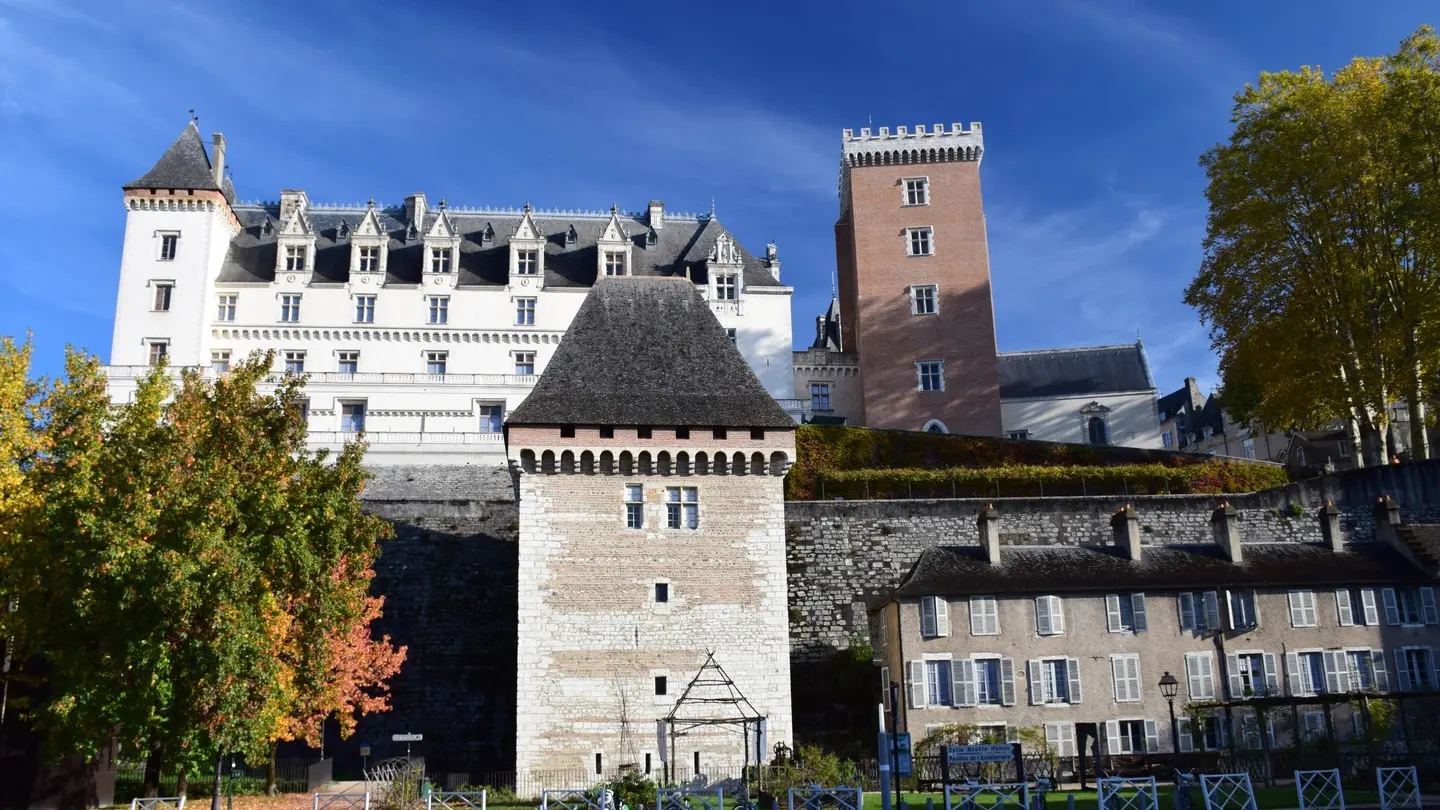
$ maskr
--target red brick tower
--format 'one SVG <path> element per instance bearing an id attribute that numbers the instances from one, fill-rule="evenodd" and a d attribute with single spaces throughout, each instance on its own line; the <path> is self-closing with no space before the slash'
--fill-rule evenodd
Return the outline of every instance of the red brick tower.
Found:
<path id="1" fill-rule="evenodd" d="M 858 354 L 864 411 L 857 422 L 866 426 L 996 436 L 1002 431 L 987 241 L 979 178 L 983 141 L 979 122 L 964 130 L 957 122 L 948 131 L 938 124 L 932 130 L 882 127 L 875 136 L 870 129 L 844 130 L 836 239 L 842 318 L 847 325 L 844 349 Z"/>

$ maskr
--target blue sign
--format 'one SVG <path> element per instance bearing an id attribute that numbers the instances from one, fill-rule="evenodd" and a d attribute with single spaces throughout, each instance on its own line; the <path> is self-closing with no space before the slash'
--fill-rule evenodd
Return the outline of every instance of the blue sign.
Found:
<path id="1" fill-rule="evenodd" d="M 893 734 L 893 744 L 896 754 L 896 776 L 913 776 L 913 771 L 911 747 L 911 736 L 909 732 Z"/>

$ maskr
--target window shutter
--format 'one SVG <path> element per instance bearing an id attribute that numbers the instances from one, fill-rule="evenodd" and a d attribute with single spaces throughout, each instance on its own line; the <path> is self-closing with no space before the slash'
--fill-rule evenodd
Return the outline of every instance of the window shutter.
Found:
<path id="1" fill-rule="evenodd" d="M 1403 649 L 1395 649 L 1395 659 L 1397 667 L 1397 677 L 1398 689 L 1401 691 L 1410 691 L 1412 687 L 1410 675 L 1405 658 L 1406 651 Z"/>
<path id="2" fill-rule="evenodd" d="M 1160 753 L 1160 747 L 1158 729 L 1156 721 L 1152 719 L 1145 719 L 1144 726 L 1146 738 L 1146 753 Z"/>
<path id="3" fill-rule="evenodd" d="M 1051 621 L 1052 633 L 1058 635 L 1065 633 L 1064 605 L 1063 600 L 1060 596 L 1050 596 Z M 1431 591 L 1431 609 L 1433 614 L 1434 600 L 1433 591 Z M 1424 589 L 1428 591 L 1432 589 Z M 1432 621 L 1430 623 L 1436 623 Z"/>
<path id="4" fill-rule="evenodd" d="M 1342 679 L 1348 680 L 1348 674 L 1345 670 L 1345 663 L 1343 659 L 1343 653 L 1331 651 L 1325 651 L 1322 655 L 1325 672 L 1325 691 L 1335 695 L 1348 691 L 1342 683 Z"/>
<path id="5" fill-rule="evenodd" d="M 1002 693 L 1001 697 L 1002 705 L 1009 706 L 1014 706 L 1016 701 L 1015 688 L 1015 677 L 1013 659 L 1006 657 L 1001 660 L 1001 681 Z"/>
<path id="6" fill-rule="evenodd" d="M 1133 617 L 1134 630 L 1136 633 L 1148 631 L 1148 619 L 1146 611 L 1146 602 L 1144 593 L 1136 593 L 1131 596 Z"/>
<path id="7" fill-rule="evenodd" d="M 1313 590 L 1307 590 L 1302 592 L 1302 597 L 1301 601 L 1303 618 L 1306 626 L 1311 627 L 1318 626 L 1318 613 L 1316 595 Z M 1256 618 L 1258 623 L 1258 600 L 1257 602 Z"/>
<path id="8" fill-rule="evenodd" d="M 1438 662 L 1434 653 L 1433 647 L 1425 647 L 1426 655 L 1431 664 L 1433 671 L 1431 674 L 1431 684 L 1429 688 L 1434 688 L 1435 684 L 1440 683 L 1440 660 Z"/>
<path id="9" fill-rule="evenodd" d="M 1364 588 L 1360 592 L 1362 607 L 1362 616 L 1364 624 L 1374 626 L 1379 624 L 1379 613 L 1376 602 L 1375 590 L 1372 588 Z"/>
<path id="10" fill-rule="evenodd" d="M 1080 704 L 1082 701 L 1082 695 L 1079 663 L 1078 659 L 1072 658 L 1067 659 L 1069 704 Z"/>
<path id="11" fill-rule="evenodd" d="M 1119 725 L 1118 721 L 1112 720 L 1105 721 L 1106 745 L 1106 752 L 1112 755 L 1122 753 L 1120 743 Z"/>
<path id="12" fill-rule="evenodd" d="M 1440 615 L 1437 615 L 1437 609 L 1435 592 L 1433 587 L 1423 587 L 1419 588 L 1423 620 L 1426 625 L 1434 625 L 1440 622 Z"/>
<path id="13" fill-rule="evenodd" d="M 1224 589 L 1219 592 L 1218 598 L 1224 601 L 1224 629 L 1233 630 L 1237 629 L 1234 607 L 1235 592 L 1228 589 Z"/>
<path id="14" fill-rule="evenodd" d="M 1292 696 L 1304 694 L 1303 683 L 1300 670 L 1299 656 L 1295 653 L 1286 653 L 1286 668 L 1289 692 Z"/>
<path id="15" fill-rule="evenodd" d="M 1299 627 L 1304 626 L 1303 615 L 1303 610 L 1301 604 L 1301 592 L 1292 590 L 1288 594 L 1288 600 L 1292 627 Z"/>
<path id="16" fill-rule="evenodd" d="M 1245 698 L 1243 681 L 1239 671 L 1239 656 L 1235 654 L 1226 654 L 1226 662 L 1229 694 L 1232 700 L 1240 700 Z"/>
<path id="17" fill-rule="evenodd" d="M 1114 700 L 1119 701 L 1127 700 L 1126 694 L 1128 690 L 1127 682 L 1125 680 L 1125 667 L 1123 658 L 1116 656 L 1112 656 L 1111 659 Z"/>
<path id="18" fill-rule="evenodd" d="M 1201 629 L 1208 630 L 1216 630 L 1221 628 L 1219 603 L 1217 591 L 1205 591 L 1203 597 L 1204 623 Z"/>
<path id="19" fill-rule="evenodd" d="M 986 621 L 986 629 L 988 634 L 994 635 L 998 635 L 1000 631 L 998 621 L 998 600 L 994 597 L 988 597 L 985 599 Z"/>
<path id="20" fill-rule="evenodd" d="M 1127 660 L 1127 667 L 1131 690 L 1131 698 L 1135 701 L 1139 701 L 1143 699 L 1142 690 L 1142 683 L 1140 677 L 1139 657 L 1136 653 Z"/>
<path id="21" fill-rule="evenodd" d="M 1073 724 L 1067 723 L 1060 724 L 1061 756 L 1076 756 L 1076 744 L 1074 734 L 1074 728 Z"/>
<path id="22" fill-rule="evenodd" d="M 1049 603 L 1051 597 L 1043 596 L 1035 598 L 1036 627 L 1038 635 L 1047 636 L 1053 633 Z"/>
<path id="23" fill-rule="evenodd" d="M 1347 588 L 1339 588 L 1335 590 L 1335 596 L 1337 612 L 1337 621 L 1340 626 L 1353 626 L 1355 622 L 1350 590 Z"/>
<path id="24" fill-rule="evenodd" d="M 1041 673 L 1041 665 L 1039 659 L 1030 659 L 1027 663 L 1027 677 L 1029 682 L 1030 700 L 1030 705 L 1039 705 L 1045 702 L 1045 691 Z"/>
<path id="25" fill-rule="evenodd" d="M 1051 749 L 1051 753 L 1055 756 L 1062 756 L 1066 755 L 1061 751 L 1061 725 L 1057 723 L 1046 723 L 1044 726 L 1046 746 Z"/>
<path id="26" fill-rule="evenodd" d="M 1389 679 L 1383 650 L 1371 649 L 1372 678 L 1375 691 L 1383 692 L 1389 692 Z"/>
<path id="27" fill-rule="evenodd" d="M 970 631 L 971 635 L 980 635 L 984 633 L 984 619 L 981 613 L 981 598 L 972 596 L 969 600 Z"/>
<path id="28" fill-rule="evenodd" d="M 909 664 L 909 688 L 911 708 L 918 709 L 925 707 L 927 698 L 926 681 L 926 668 L 923 660 L 912 660 Z"/>
<path id="29" fill-rule="evenodd" d="M 975 672 L 975 668 L 973 659 L 964 658 L 955 661 L 953 671 L 953 698 L 955 706 L 973 706 L 977 703 Z"/>
<path id="30" fill-rule="evenodd" d="M 1214 699 L 1217 692 L 1215 678 L 1213 655 L 1207 653 L 1201 655 L 1199 659 L 1199 664 L 1202 680 L 1203 697 L 1207 699 Z"/>
<path id="31" fill-rule="evenodd" d="M 1387 625 L 1396 626 L 1400 623 L 1395 589 L 1391 588 L 1384 588 L 1382 591 L 1382 597 Z"/>
<path id="32" fill-rule="evenodd" d="M 1112 633 L 1116 633 L 1122 631 L 1122 616 L 1120 606 L 1120 596 L 1112 594 L 1105 597 L 1107 616 L 1108 630 Z"/>
<path id="33" fill-rule="evenodd" d="M 1259 601 L 1254 590 L 1242 591 L 1241 597 L 1243 604 L 1248 607 L 1249 619 L 1249 627 L 1258 628 L 1261 626 L 1261 620 L 1258 609 L 1259 605 Z"/>
<path id="34" fill-rule="evenodd" d="M 928 638 L 937 636 L 936 597 L 926 596 L 921 599 L 921 635 Z"/>
<path id="35" fill-rule="evenodd" d="M 1199 671 L 1198 656 L 1186 653 L 1184 657 L 1185 671 L 1186 672 L 1188 695 L 1192 700 L 1200 698 L 1201 694 L 1200 690 L 1201 686 Z"/>
<path id="36" fill-rule="evenodd" d="M 948 614 L 948 600 L 942 596 L 935 599 L 935 620 L 936 626 L 935 635 L 942 637 L 948 637 L 950 634 L 950 624 Z"/>
<path id="37" fill-rule="evenodd" d="M 1283 694 L 1280 686 L 1278 674 L 1277 660 L 1275 654 L 1266 652 L 1263 656 L 1263 663 L 1265 678 L 1266 693 L 1270 696 L 1279 696 Z"/>
<path id="38" fill-rule="evenodd" d="M 1180 750 L 1183 753 L 1193 752 L 1194 748 L 1193 738 L 1191 732 L 1191 721 L 1187 718 L 1181 718 L 1177 722 Z"/>
<path id="39" fill-rule="evenodd" d="M 1197 629 L 1194 593 L 1185 592 L 1178 595 L 1178 610 L 1181 629 L 1192 631 Z"/>

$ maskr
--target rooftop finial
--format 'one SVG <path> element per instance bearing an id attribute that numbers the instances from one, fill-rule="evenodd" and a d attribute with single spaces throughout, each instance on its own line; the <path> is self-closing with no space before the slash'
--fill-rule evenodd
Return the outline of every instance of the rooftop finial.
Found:
<path id="1" fill-rule="evenodd" d="M 191 123 L 198 124 L 198 116 L 193 108 L 188 111 L 191 117 Z"/>
<path id="2" fill-rule="evenodd" d="M 441 198 L 439 202 L 439 208 L 442 210 L 446 209 L 447 203 L 445 198 Z"/>
<path id="3" fill-rule="evenodd" d="M 375 206 L 375 200 L 372 196 L 367 203 L 367 208 L 373 209 Z"/>
<path id="4" fill-rule="evenodd" d="M 715 201 L 715 197 L 712 195 L 709 214 L 712 219 L 715 217 L 716 208 Z"/>

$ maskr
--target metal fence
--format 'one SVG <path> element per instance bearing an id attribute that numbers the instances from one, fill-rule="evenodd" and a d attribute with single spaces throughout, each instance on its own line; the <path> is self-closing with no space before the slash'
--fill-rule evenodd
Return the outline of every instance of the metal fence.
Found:
<path id="1" fill-rule="evenodd" d="M 304 758 L 284 758 L 276 760 L 276 783 L 280 793 L 307 793 L 307 768 L 314 763 Z M 233 775 L 228 760 L 225 764 L 223 779 L 234 780 L 235 795 L 252 795 L 264 793 L 266 788 L 267 765 L 240 765 Z M 145 770 L 145 764 L 117 763 L 115 802 L 126 803 L 141 795 Z M 209 795 L 213 788 L 213 772 L 189 774 L 186 793 L 197 796 Z M 162 773 L 158 793 L 163 796 L 178 796 L 179 773 Z"/>

